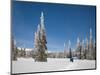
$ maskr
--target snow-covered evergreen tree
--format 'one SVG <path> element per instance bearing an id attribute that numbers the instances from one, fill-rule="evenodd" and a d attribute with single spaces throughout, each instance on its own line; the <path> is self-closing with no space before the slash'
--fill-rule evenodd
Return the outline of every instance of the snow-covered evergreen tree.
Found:
<path id="1" fill-rule="evenodd" d="M 92 29 L 90 27 L 90 37 L 89 50 L 89 59 L 93 59 L 93 42 L 92 33 Z"/>
<path id="2" fill-rule="evenodd" d="M 94 39 L 93 51 L 93 59 L 96 60 L 96 43 Z"/>
<path id="3" fill-rule="evenodd" d="M 34 57 L 35 59 L 35 57 L 37 53 L 38 40 L 37 32 L 35 32 L 34 35 L 34 49 L 33 49 L 31 54 L 33 59 Z"/>
<path id="4" fill-rule="evenodd" d="M 81 43 L 79 38 L 77 38 L 77 46 L 76 48 L 77 56 L 80 60 L 81 58 L 81 52 L 82 48 Z"/>
<path id="5" fill-rule="evenodd" d="M 14 39 L 15 38 L 11 37 L 11 42 L 12 54 L 12 60 L 17 60 L 17 52 L 18 54 L 16 44 Z"/>
<path id="6" fill-rule="evenodd" d="M 81 58 L 84 59 L 85 57 L 85 49 L 84 44 L 84 40 L 82 40 L 82 47 L 81 54 Z"/>
<path id="7" fill-rule="evenodd" d="M 64 58 L 68 57 L 67 56 L 67 49 L 66 42 L 65 40 L 64 47 Z"/>
<path id="8" fill-rule="evenodd" d="M 35 38 L 34 42 L 34 46 L 36 47 L 34 47 L 35 51 L 35 61 L 47 61 L 47 48 L 46 43 L 47 45 L 46 37 L 46 33 L 44 23 L 44 19 L 43 12 L 41 12 L 40 23 L 38 26 L 37 32 L 35 32 L 35 36 L 34 40 Z"/>
<path id="9" fill-rule="evenodd" d="M 26 52 L 24 47 L 23 52 L 23 57 L 27 56 L 26 55 Z"/>
<path id="10" fill-rule="evenodd" d="M 86 36 L 86 40 L 85 51 L 85 58 L 88 59 L 89 57 L 88 58 L 89 50 L 89 45 L 88 38 Z"/>
<path id="11" fill-rule="evenodd" d="M 72 58 L 72 54 L 71 45 L 70 39 L 69 41 L 68 47 L 69 49 L 69 58 Z"/>
<path id="12" fill-rule="evenodd" d="M 80 40 L 81 39 L 77 38 L 77 47 L 81 46 L 80 45 Z"/>

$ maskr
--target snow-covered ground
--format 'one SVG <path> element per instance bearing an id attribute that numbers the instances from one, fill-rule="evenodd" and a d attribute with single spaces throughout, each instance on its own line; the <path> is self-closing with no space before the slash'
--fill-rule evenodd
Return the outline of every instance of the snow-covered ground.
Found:
<path id="1" fill-rule="evenodd" d="M 55 71 L 70 70 L 74 70 L 78 69 L 76 70 L 81 69 L 94 69 L 95 67 L 95 60 L 74 60 L 74 62 L 73 63 L 68 60 L 70 59 L 64 58 L 48 58 L 48 61 L 46 62 L 34 62 L 34 59 L 32 58 L 25 58 L 27 59 L 23 58 L 18 58 L 18 60 L 16 61 L 12 61 L 12 73 L 20 73 L 35 72 L 40 72 L 51 71 Z"/>

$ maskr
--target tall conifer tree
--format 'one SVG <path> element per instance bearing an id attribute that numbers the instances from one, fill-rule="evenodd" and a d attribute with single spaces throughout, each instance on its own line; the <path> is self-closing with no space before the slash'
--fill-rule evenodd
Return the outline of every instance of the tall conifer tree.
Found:
<path id="1" fill-rule="evenodd" d="M 35 49 L 34 47 L 35 51 L 35 61 L 41 61 L 39 62 L 46 61 L 47 61 L 47 48 L 46 43 L 47 45 L 46 37 L 46 33 L 44 23 L 44 17 L 43 12 L 41 12 L 40 23 L 38 26 L 37 32 L 35 32 L 35 36 L 34 40 L 35 38 L 34 43 Z"/>

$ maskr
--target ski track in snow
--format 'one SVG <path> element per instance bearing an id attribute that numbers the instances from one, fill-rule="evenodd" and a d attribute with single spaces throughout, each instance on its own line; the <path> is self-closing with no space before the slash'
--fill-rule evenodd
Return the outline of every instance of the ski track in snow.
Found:
<path id="1" fill-rule="evenodd" d="M 38 72 L 53 71 L 59 71 L 68 70 L 72 70 L 87 69 L 91 69 L 95 68 L 95 60 L 74 60 L 74 62 L 70 62 L 69 59 L 65 58 L 48 58 L 48 61 L 46 62 L 34 62 L 34 59 L 32 58 L 25 58 L 27 59 L 23 58 L 18 58 L 18 60 L 16 61 L 12 61 L 12 73 L 21 73 L 34 72 Z"/>

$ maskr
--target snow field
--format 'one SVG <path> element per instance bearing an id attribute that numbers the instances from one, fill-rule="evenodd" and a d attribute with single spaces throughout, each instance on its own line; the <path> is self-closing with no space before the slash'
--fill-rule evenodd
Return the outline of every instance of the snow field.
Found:
<path id="1" fill-rule="evenodd" d="M 94 69 L 95 67 L 95 60 L 74 60 L 74 62 L 73 63 L 68 60 L 70 59 L 66 58 L 50 58 L 46 59 L 49 61 L 45 62 L 34 62 L 34 59 L 32 58 L 18 58 L 18 60 L 16 61 L 12 61 L 12 73 L 25 73 L 29 72 L 27 73 L 32 72 L 39 72 L 52 71 L 56 71 L 71 70 L 86 69 Z"/>

